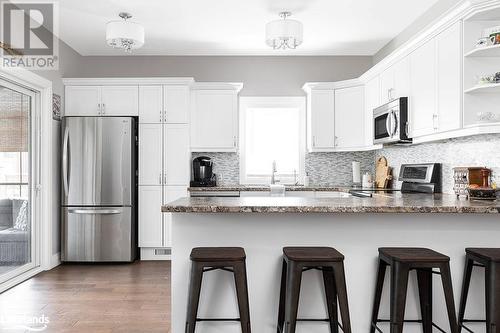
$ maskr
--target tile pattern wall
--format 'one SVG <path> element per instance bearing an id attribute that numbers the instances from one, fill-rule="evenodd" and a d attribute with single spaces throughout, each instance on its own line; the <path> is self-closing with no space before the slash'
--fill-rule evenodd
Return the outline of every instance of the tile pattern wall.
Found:
<path id="1" fill-rule="evenodd" d="M 390 166 L 394 168 L 393 175 L 398 176 L 400 165 L 404 163 L 416 163 L 437 162 L 442 163 L 443 192 L 448 193 L 453 193 L 453 167 L 464 166 L 485 166 L 493 170 L 493 179 L 500 185 L 500 134 L 492 134 L 490 135 L 484 135 L 452 139 L 441 142 L 427 143 L 418 145 L 406 146 L 393 146 L 377 151 L 376 156 L 385 156 L 388 160 Z M 402 185 L 396 181 L 392 186 L 398 188 Z"/>
<path id="2" fill-rule="evenodd" d="M 209 157 L 213 160 L 214 164 L 214 168 L 213 172 L 217 174 L 217 184 L 220 186 L 239 185 L 239 155 L 236 153 L 199 153 L 195 152 L 191 154 L 193 159 L 200 156 L 205 156 Z"/>
<path id="3" fill-rule="evenodd" d="M 347 152 L 325 153 L 307 153 L 305 161 L 305 169 L 310 177 L 310 185 L 315 186 L 325 186 L 332 185 L 347 186 L 352 185 L 352 161 L 358 161 L 361 165 L 361 173 L 369 172 L 373 174 L 374 170 L 375 152 L 371 151 L 365 152 Z"/>

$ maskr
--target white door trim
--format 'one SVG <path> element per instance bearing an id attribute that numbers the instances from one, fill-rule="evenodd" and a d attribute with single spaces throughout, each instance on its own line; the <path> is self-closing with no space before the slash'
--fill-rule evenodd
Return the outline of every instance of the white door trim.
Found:
<path id="1" fill-rule="evenodd" d="M 59 264 L 58 255 L 52 253 L 53 242 L 55 241 L 52 236 L 53 222 L 52 206 L 55 199 L 53 196 L 54 191 L 53 186 L 53 168 L 52 157 L 53 153 L 51 140 L 52 136 L 52 82 L 38 75 L 23 69 L 8 70 L 0 69 L 0 78 L 7 80 L 35 91 L 39 101 L 40 113 L 34 116 L 39 116 L 40 128 L 39 134 L 40 156 L 40 167 L 38 184 L 33 185 L 40 185 L 39 205 L 39 209 L 37 218 L 40 218 L 39 228 L 37 238 L 34 243 L 38 248 L 39 252 L 39 265 L 28 271 L 0 285 L 0 292 L 17 284 L 42 271 L 51 269 Z"/>

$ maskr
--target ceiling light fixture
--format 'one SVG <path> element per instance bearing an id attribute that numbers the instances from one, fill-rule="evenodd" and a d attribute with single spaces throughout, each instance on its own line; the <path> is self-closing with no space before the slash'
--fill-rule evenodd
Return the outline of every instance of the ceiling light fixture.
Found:
<path id="1" fill-rule="evenodd" d="M 138 49 L 144 45 L 144 36 L 145 34 L 144 27 L 140 24 L 129 21 L 132 15 L 128 13 L 122 12 L 118 15 L 123 20 L 111 21 L 106 24 L 106 41 L 108 45 L 117 48 L 124 49 L 126 53 L 131 53 L 132 49 Z"/>
<path id="2" fill-rule="evenodd" d="M 302 43 L 303 39 L 303 27 L 302 23 L 296 20 L 287 19 L 293 14 L 290 12 L 281 12 L 279 15 L 282 19 L 272 21 L 266 24 L 266 44 L 274 49 L 294 49 Z"/>

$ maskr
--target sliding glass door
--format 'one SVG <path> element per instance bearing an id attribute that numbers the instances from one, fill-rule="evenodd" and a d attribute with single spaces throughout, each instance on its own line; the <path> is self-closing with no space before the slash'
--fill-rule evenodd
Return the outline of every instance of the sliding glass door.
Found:
<path id="1" fill-rule="evenodd" d="M 36 125 L 33 118 L 36 97 L 35 93 L 23 87 L 15 85 L 11 82 L 0 79 L 0 283 L 19 275 L 37 265 L 35 239 L 36 226 L 32 219 L 34 207 L 33 202 L 34 189 L 33 184 L 35 164 L 36 159 L 33 151 L 36 146 Z"/>

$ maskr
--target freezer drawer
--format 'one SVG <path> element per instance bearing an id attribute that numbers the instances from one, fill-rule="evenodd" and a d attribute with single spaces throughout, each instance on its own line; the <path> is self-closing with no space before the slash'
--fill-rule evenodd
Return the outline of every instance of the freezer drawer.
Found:
<path id="1" fill-rule="evenodd" d="M 63 123 L 62 170 L 62 192 L 63 206 L 126 206 L 133 205 L 135 189 L 135 123 L 133 118 L 123 117 L 65 117 Z"/>
<path id="2" fill-rule="evenodd" d="M 135 242 L 135 231 L 133 228 L 135 218 L 133 207 L 64 207 L 62 210 L 62 261 L 91 262 L 102 262 L 119 261 L 123 262 L 134 261 L 136 249 Z"/>

